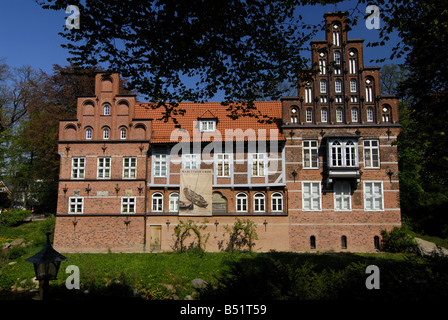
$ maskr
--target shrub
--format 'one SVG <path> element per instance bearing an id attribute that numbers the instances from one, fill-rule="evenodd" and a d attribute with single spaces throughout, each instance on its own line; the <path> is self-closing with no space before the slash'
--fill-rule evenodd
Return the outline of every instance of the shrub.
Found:
<path id="1" fill-rule="evenodd" d="M 240 220 L 242 219 L 237 218 L 232 228 L 224 227 L 229 235 L 229 242 L 227 247 L 227 251 L 242 251 L 246 246 L 250 252 L 252 249 L 255 245 L 254 240 L 258 240 L 258 235 L 256 231 L 256 224 L 252 221 L 248 219 Z"/>
<path id="2" fill-rule="evenodd" d="M 7 212 L 2 212 L 0 215 L 0 222 L 2 225 L 10 227 L 15 226 L 22 222 L 23 220 L 31 215 L 31 211 L 27 210 L 19 209 L 14 209 L 16 210 L 5 211 Z"/>
<path id="3" fill-rule="evenodd" d="M 414 238 L 409 234 L 402 228 L 394 227 L 392 231 L 388 232 L 387 230 L 383 230 L 382 233 L 383 240 L 382 241 L 381 250 L 386 252 L 397 253 L 418 253 L 418 245 Z"/>
<path id="4" fill-rule="evenodd" d="M 199 251 L 204 250 L 206 244 L 208 240 L 210 235 L 209 233 L 204 235 L 203 232 L 207 228 L 206 223 L 209 221 L 205 220 L 203 224 L 199 225 L 195 222 L 191 220 L 186 221 L 188 222 L 179 221 L 179 223 L 174 229 L 175 242 L 173 248 L 175 250 L 179 252 L 183 252 L 187 249 L 199 248 Z M 186 239 L 192 235 L 191 233 L 192 231 L 197 242 L 197 244 L 194 239 L 187 248 L 185 244 Z"/>

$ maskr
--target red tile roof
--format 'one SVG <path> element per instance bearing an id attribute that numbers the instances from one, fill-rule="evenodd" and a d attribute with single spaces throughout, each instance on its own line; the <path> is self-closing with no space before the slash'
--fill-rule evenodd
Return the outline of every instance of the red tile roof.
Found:
<path id="1" fill-rule="evenodd" d="M 257 101 L 255 104 L 256 110 L 250 110 L 244 113 L 243 109 L 238 109 L 238 114 L 245 113 L 250 115 L 240 116 L 235 119 L 229 116 L 232 111 L 226 111 L 227 107 L 218 102 L 195 103 L 189 102 L 179 104 L 178 108 L 186 110 L 184 115 L 177 115 L 173 116 L 178 122 L 178 128 L 171 117 L 166 123 L 162 118 L 165 111 L 163 106 L 156 109 L 152 109 L 150 103 L 144 103 L 136 104 L 135 109 L 135 119 L 153 119 L 152 126 L 151 143 L 159 143 L 178 142 L 183 141 L 181 137 L 185 136 L 184 141 L 213 141 L 216 139 L 222 139 L 222 141 L 239 141 L 244 140 L 248 141 L 259 140 L 284 140 L 284 136 L 280 133 L 278 124 L 282 117 L 282 107 L 280 101 Z M 199 132 L 198 121 L 201 118 L 206 119 L 217 118 L 216 132 L 204 133 Z M 260 122 L 264 115 L 274 120 L 272 123 L 265 122 Z"/>

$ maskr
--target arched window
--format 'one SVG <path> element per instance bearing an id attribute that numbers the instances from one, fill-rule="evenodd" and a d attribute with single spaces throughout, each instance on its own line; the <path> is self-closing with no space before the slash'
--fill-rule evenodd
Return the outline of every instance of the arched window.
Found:
<path id="1" fill-rule="evenodd" d="M 342 236 L 341 239 L 341 248 L 343 249 L 347 249 L 347 238 L 346 236 Z"/>
<path id="2" fill-rule="evenodd" d="M 351 111 L 351 116 L 352 122 L 358 122 L 358 109 L 357 107 L 353 107 Z"/>
<path id="3" fill-rule="evenodd" d="M 248 198 L 247 194 L 243 193 L 238 193 L 236 197 L 236 211 L 239 212 L 247 212 L 248 210 Z"/>
<path id="4" fill-rule="evenodd" d="M 320 93 L 327 93 L 327 84 L 326 80 L 321 80 L 320 83 Z"/>
<path id="5" fill-rule="evenodd" d="M 109 136 L 110 132 L 108 128 L 105 128 L 103 131 L 103 139 L 109 139 Z"/>
<path id="6" fill-rule="evenodd" d="M 357 83 L 355 79 L 351 79 L 350 82 L 350 92 L 355 93 L 357 92 Z"/>
<path id="7" fill-rule="evenodd" d="M 110 115 L 110 106 L 109 104 L 105 104 L 103 108 L 103 114 L 106 115 Z"/>
<path id="8" fill-rule="evenodd" d="M 124 140 L 124 138 L 125 140 L 127 136 L 127 132 L 126 128 L 121 128 L 120 133 L 120 138 Z"/>
<path id="9" fill-rule="evenodd" d="M 375 236 L 374 239 L 374 245 L 375 249 L 379 250 L 380 248 L 380 241 L 379 236 Z"/>
<path id="10" fill-rule="evenodd" d="M 357 69 L 356 62 L 356 52 L 355 50 L 351 50 L 349 53 L 349 74 L 356 74 Z"/>
<path id="11" fill-rule="evenodd" d="M 340 25 L 337 24 L 333 25 L 333 45 L 336 46 L 340 46 L 340 39 L 339 26 Z"/>
<path id="12" fill-rule="evenodd" d="M 227 213 L 227 199 L 219 192 L 213 192 L 212 197 L 212 213 L 215 214 L 223 213 Z"/>
<path id="13" fill-rule="evenodd" d="M 326 60 L 324 59 L 319 59 L 319 74 L 322 75 L 326 75 Z"/>
<path id="14" fill-rule="evenodd" d="M 373 109 L 372 107 L 368 107 L 366 110 L 367 118 L 367 122 L 373 122 L 374 120 L 374 114 Z"/>
<path id="15" fill-rule="evenodd" d="M 382 110 L 382 122 L 390 122 L 391 119 L 390 114 L 390 107 L 386 106 L 383 106 L 381 112 Z"/>
<path id="16" fill-rule="evenodd" d="M 342 81 L 340 79 L 336 79 L 335 82 L 335 92 L 337 93 L 341 93 L 342 91 Z"/>
<path id="17" fill-rule="evenodd" d="M 333 142 L 331 146 L 331 154 L 332 166 L 342 166 L 342 147 L 340 142 L 336 140 L 336 141 Z"/>
<path id="18" fill-rule="evenodd" d="M 328 122 L 328 113 L 327 108 L 322 108 L 321 111 L 321 122 Z"/>
<path id="19" fill-rule="evenodd" d="M 179 194 L 176 192 L 174 192 L 169 195 L 169 212 L 178 212 L 179 210 Z"/>
<path id="20" fill-rule="evenodd" d="M 163 210 L 163 195 L 160 193 L 154 193 L 152 196 L 152 211 L 155 212 L 162 212 Z"/>
<path id="21" fill-rule="evenodd" d="M 343 122 L 343 109 L 339 107 L 339 108 L 336 109 L 336 122 Z"/>
<path id="22" fill-rule="evenodd" d="M 373 80 L 369 78 L 367 78 L 365 84 L 366 82 L 366 94 L 365 98 L 366 102 L 373 102 Z"/>
<path id="23" fill-rule="evenodd" d="M 262 193 L 256 193 L 254 196 L 254 212 L 265 212 L 265 195 Z"/>
<path id="24" fill-rule="evenodd" d="M 313 234 L 310 238 L 310 249 L 316 249 L 316 239 L 314 235 Z"/>
<path id="25" fill-rule="evenodd" d="M 311 123 L 312 121 L 312 109 L 310 108 L 309 107 L 306 111 L 306 121 L 307 123 Z"/>
<path id="26" fill-rule="evenodd" d="M 87 128 L 86 131 L 86 138 L 87 140 L 91 140 L 92 138 L 92 130 L 91 128 Z"/>
<path id="27" fill-rule="evenodd" d="M 312 91 L 311 87 L 306 87 L 305 90 L 305 103 L 312 103 Z"/>
<path id="28" fill-rule="evenodd" d="M 283 196 L 282 194 L 277 192 L 271 195 L 271 211 L 274 212 L 282 212 L 283 210 Z"/>
<path id="29" fill-rule="evenodd" d="M 298 123 L 298 112 L 297 108 L 292 108 L 291 111 L 291 123 Z"/>
<path id="30" fill-rule="evenodd" d="M 339 51 L 335 51 L 334 54 L 334 62 L 336 66 L 337 64 L 337 66 L 341 64 L 341 55 Z"/>

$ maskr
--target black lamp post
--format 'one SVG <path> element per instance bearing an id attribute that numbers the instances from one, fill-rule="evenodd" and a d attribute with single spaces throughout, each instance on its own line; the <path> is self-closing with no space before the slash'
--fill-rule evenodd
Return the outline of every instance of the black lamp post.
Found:
<path id="1" fill-rule="evenodd" d="M 41 300 L 45 300 L 49 285 L 49 280 L 56 280 L 61 261 L 69 259 L 62 255 L 53 248 L 50 242 L 50 234 L 48 231 L 46 234 L 47 238 L 47 242 L 42 250 L 33 256 L 25 260 L 34 264 L 34 268 L 37 280 L 39 280 L 40 294 Z"/>

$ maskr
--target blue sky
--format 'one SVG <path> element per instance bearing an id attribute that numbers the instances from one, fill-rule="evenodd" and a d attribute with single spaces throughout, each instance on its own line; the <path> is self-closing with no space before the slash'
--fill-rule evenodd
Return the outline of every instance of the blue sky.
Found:
<path id="1" fill-rule="evenodd" d="M 25 65 L 29 65 L 35 69 L 41 69 L 50 74 L 53 64 L 58 64 L 64 66 L 68 64 L 67 59 L 69 55 L 66 49 L 60 47 L 64 40 L 58 33 L 65 29 L 65 18 L 69 15 L 62 11 L 44 10 L 33 0 L 19 0 L 9 1 L 3 0 L 0 9 L 0 59 L 6 59 L 5 62 L 12 67 L 19 67 Z M 326 12 L 351 8 L 356 1 L 347 1 L 342 4 L 335 5 L 306 7 L 298 10 L 307 22 L 311 23 L 315 21 L 319 23 L 323 21 L 323 14 Z M 349 38 L 362 38 L 366 40 L 365 45 L 370 41 L 378 41 L 379 30 L 367 29 L 362 20 L 349 33 Z M 364 55 L 366 65 L 376 65 L 368 61 L 372 59 L 388 57 L 393 44 L 399 39 L 393 36 L 391 42 L 382 48 L 365 48 Z M 324 39 L 324 32 L 317 34 L 317 39 Z M 403 61 L 391 61 L 398 64 Z M 81 28 L 82 26 L 82 12 L 81 14 Z M 364 11 L 365 7 L 360 8 Z"/>

